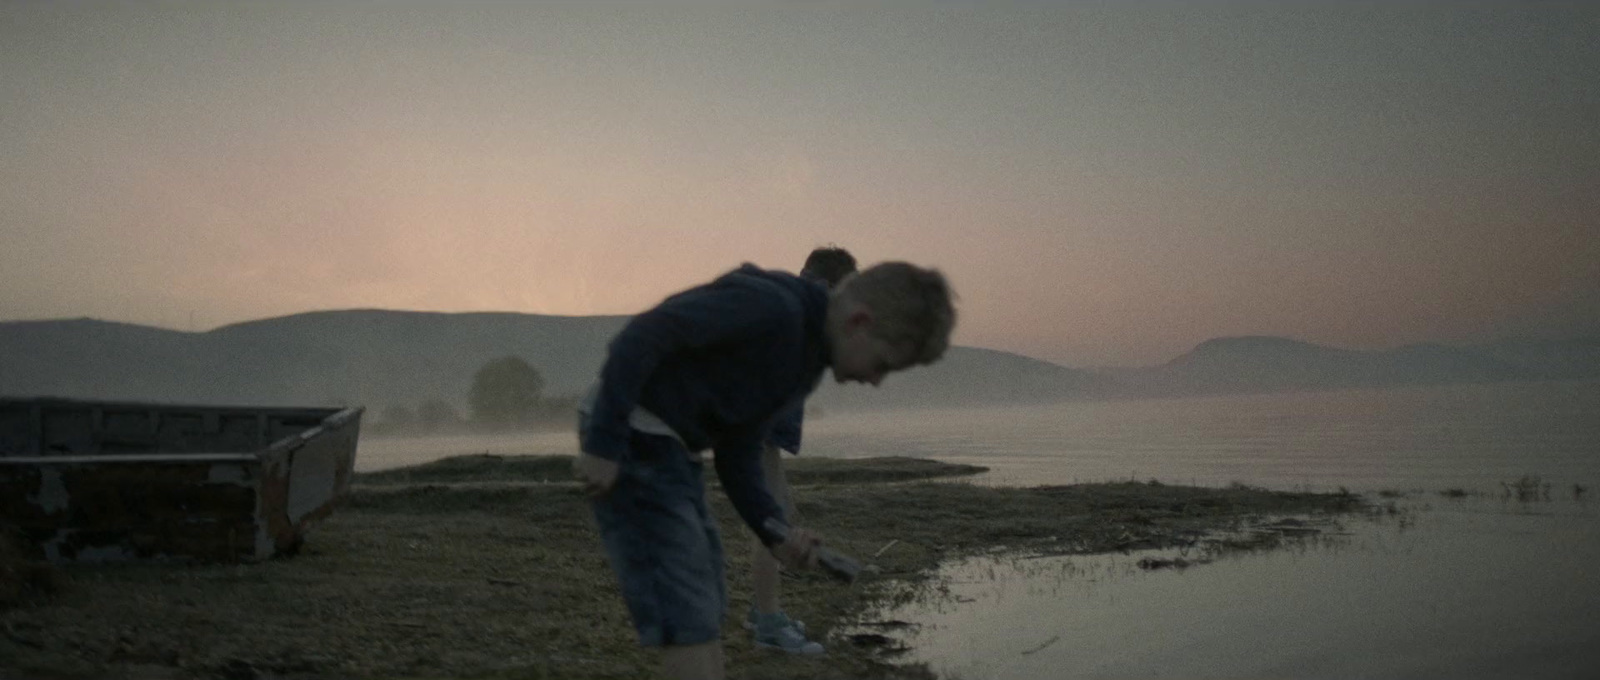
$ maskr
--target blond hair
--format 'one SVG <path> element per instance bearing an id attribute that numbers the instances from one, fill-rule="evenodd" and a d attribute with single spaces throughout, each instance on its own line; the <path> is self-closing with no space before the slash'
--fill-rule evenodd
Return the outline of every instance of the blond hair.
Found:
<path id="1" fill-rule="evenodd" d="M 949 338 L 955 322 L 954 297 L 944 276 L 938 270 L 920 267 L 906 262 L 883 262 L 848 277 L 836 288 L 834 299 L 852 301 L 865 307 L 874 316 L 873 334 L 894 346 L 904 348 L 914 364 L 930 364 L 939 359 L 949 346 Z"/>

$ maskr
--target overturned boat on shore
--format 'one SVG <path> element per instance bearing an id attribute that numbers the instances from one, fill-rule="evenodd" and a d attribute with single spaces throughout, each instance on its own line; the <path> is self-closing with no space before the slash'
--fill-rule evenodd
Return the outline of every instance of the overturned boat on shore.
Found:
<path id="1" fill-rule="evenodd" d="M 298 550 L 312 524 L 330 513 L 349 488 L 357 445 L 362 408 L 233 407 L 69 400 L 0 398 L 0 522 L 18 529 L 36 555 L 55 563 L 164 560 L 256 561 Z"/>

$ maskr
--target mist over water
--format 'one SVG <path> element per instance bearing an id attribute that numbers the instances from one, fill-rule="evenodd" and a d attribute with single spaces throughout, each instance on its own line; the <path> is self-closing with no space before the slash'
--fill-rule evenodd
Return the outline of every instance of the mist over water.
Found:
<path id="1" fill-rule="evenodd" d="M 993 470 L 975 481 L 998 485 L 1033 485 L 1133 479 L 1213 486 L 1240 483 L 1277 489 L 1352 490 L 1463 488 L 1500 491 L 1500 485 L 1531 474 L 1553 484 L 1595 486 L 1600 477 L 1600 381 L 1449 386 L 1224 396 L 1153 400 L 1078 402 L 1053 405 L 830 416 L 807 424 L 804 454 L 849 457 L 903 455 L 985 465 Z"/>
<path id="2" fill-rule="evenodd" d="M 1376 491 L 1461 489 L 1500 493 L 1503 484 L 1531 475 L 1569 495 L 1573 484 L 1591 488 L 1600 485 L 1600 381 L 1568 381 L 1357 390 L 1118 401 L 1091 401 L 1008 407 L 856 413 L 829 412 L 807 420 L 802 455 L 836 457 L 909 456 L 983 465 L 992 470 L 971 480 L 988 485 L 1038 485 L 1134 479 L 1211 486 L 1239 483 L 1276 489 Z M 577 447 L 573 431 L 555 431 L 420 437 L 363 437 L 356 464 L 358 470 L 378 470 L 464 454 L 573 454 Z"/>
<path id="3" fill-rule="evenodd" d="M 362 437 L 354 467 L 359 473 L 421 464 L 451 456 L 483 454 L 498 455 L 573 455 L 577 449 L 576 433 L 569 431 L 519 432 L 500 434 L 459 434 L 432 436 Z"/>

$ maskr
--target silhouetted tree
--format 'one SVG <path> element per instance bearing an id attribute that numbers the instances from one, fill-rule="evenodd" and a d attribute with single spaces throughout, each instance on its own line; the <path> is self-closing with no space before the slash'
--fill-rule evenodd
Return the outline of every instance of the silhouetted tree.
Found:
<path id="1" fill-rule="evenodd" d="M 475 373 L 470 390 L 468 399 L 474 421 L 497 427 L 503 427 L 530 422 L 537 414 L 545 381 L 536 369 L 518 357 L 508 356 L 489 361 Z"/>

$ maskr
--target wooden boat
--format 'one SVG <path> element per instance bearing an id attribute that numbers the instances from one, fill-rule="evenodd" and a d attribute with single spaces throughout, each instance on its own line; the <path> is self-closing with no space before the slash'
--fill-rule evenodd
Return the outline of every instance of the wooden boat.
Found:
<path id="1" fill-rule="evenodd" d="M 165 560 L 254 561 L 297 551 L 312 523 L 328 515 L 349 488 L 363 409 L 196 406 L 125 402 L 0 398 L 0 523 L 18 529 L 34 554 L 54 562 L 89 562 Z"/>

